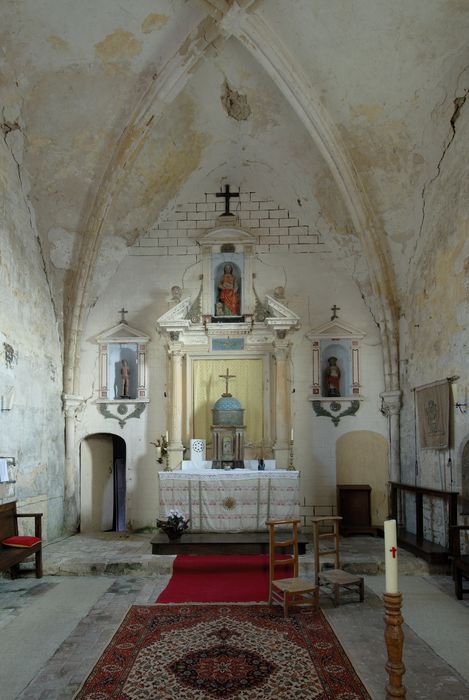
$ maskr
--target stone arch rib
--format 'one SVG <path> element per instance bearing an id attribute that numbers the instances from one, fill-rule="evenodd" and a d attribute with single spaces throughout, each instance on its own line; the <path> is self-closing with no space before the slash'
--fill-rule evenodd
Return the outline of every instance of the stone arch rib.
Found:
<path id="1" fill-rule="evenodd" d="M 81 334 L 88 310 L 89 289 L 100 247 L 107 215 L 125 172 L 142 146 L 155 120 L 180 92 L 206 51 L 221 32 L 240 41 L 276 84 L 304 125 L 328 166 L 341 194 L 362 243 L 367 261 L 378 314 L 377 320 L 382 338 L 386 390 L 395 390 L 399 387 L 398 366 L 398 310 L 393 273 L 383 233 L 378 225 L 362 183 L 337 134 L 333 123 L 319 101 L 304 73 L 269 26 L 256 14 L 242 9 L 236 2 L 223 16 L 209 16 L 197 25 L 173 56 L 154 79 L 140 99 L 118 141 L 100 183 L 86 224 L 80 250 L 79 263 L 73 283 L 65 331 L 64 394 L 76 395 L 79 372 L 79 347 Z"/>
<path id="2" fill-rule="evenodd" d="M 220 23 L 225 33 L 238 39 L 270 76 L 304 125 L 328 166 L 342 196 L 355 228 L 361 240 L 366 257 L 378 314 L 377 320 L 382 338 L 385 381 L 386 390 L 396 390 L 399 386 L 398 359 L 398 308 L 393 272 L 383 231 L 379 226 L 363 185 L 336 131 L 334 124 L 320 102 L 302 69 L 287 51 L 279 38 L 261 17 L 253 13 L 243 12 L 238 8 L 237 12 L 227 13 Z"/>
<path id="3" fill-rule="evenodd" d="M 185 86 L 192 72 L 203 58 L 206 51 L 219 35 L 219 30 L 215 21 L 209 15 L 197 25 L 162 69 L 160 73 L 156 75 L 139 100 L 117 142 L 98 187 L 87 219 L 84 225 L 77 268 L 72 282 L 65 325 L 64 368 L 64 396 L 70 396 L 78 394 L 80 347 L 81 335 L 88 310 L 89 292 L 102 239 L 108 213 L 127 169 L 131 167 L 133 160 L 140 150 L 155 121 L 168 105 L 172 103 Z"/>

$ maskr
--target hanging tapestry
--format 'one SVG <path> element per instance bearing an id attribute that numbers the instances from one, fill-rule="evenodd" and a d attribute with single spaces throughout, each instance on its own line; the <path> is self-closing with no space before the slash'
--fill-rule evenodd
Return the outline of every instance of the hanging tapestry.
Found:
<path id="1" fill-rule="evenodd" d="M 447 380 L 443 380 L 415 390 L 416 396 L 420 442 L 421 449 L 447 449 L 449 446 L 449 405 L 450 399 L 449 388 L 449 384 Z"/>

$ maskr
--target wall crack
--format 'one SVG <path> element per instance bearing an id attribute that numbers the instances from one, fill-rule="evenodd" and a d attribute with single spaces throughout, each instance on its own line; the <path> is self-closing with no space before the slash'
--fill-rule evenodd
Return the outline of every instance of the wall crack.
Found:
<path id="1" fill-rule="evenodd" d="M 10 122 L 5 120 L 0 125 L 0 131 L 2 132 L 5 143 L 17 168 L 18 178 L 20 187 L 25 205 L 27 209 L 29 218 L 29 223 L 31 231 L 36 231 L 36 238 L 41 258 L 47 286 L 56 323 L 58 328 L 58 316 L 55 301 L 50 282 L 45 258 L 40 238 L 37 233 L 34 221 L 34 215 L 29 198 L 25 193 L 25 189 L 22 177 L 21 166 L 15 154 L 14 149 L 9 143 L 7 137 L 12 132 L 17 131 L 21 132 L 21 128 L 18 122 Z"/>
<path id="2" fill-rule="evenodd" d="M 417 249 L 418 243 L 421 237 L 426 217 L 426 194 L 431 185 L 437 180 L 441 173 L 441 169 L 443 161 L 455 138 L 456 134 L 456 123 L 460 116 L 463 107 L 469 93 L 469 87 L 463 95 L 455 98 L 453 102 L 454 109 L 450 119 L 451 133 L 450 137 L 444 148 L 441 156 L 437 164 L 435 173 L 428 181 L 424 183 L 421 193 L 422 206 L 421 209 L 421 219 L 415 248 L 413 253 L 409 260 L 409 271 Z"/>

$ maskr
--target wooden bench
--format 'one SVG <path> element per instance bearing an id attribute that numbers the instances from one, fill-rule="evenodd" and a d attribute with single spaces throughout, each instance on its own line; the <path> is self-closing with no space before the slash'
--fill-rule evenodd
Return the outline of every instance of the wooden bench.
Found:
<path id="1" fill-rule="evenodd" d="M 0 571 L 10 571 L 12 578 L 15 578 L 19 573 L 19 564 L 33 555 L 35 556 L 35 574 L 37 578 L 42 578 L 42 541 L 27 547 L 15 547 L 0 545 Z M 9 502 L 4 504 L 0 505 L 0 543 L 10 537 L 18 536 L 18 519 L 26 517 L 35 519 L 35 537 L 41 538 L 42 528 L 42 513 L 38 514 L 36 513 L 20 514 L 16 512 L 16 502 Z"/>
<path id="2" fill-rule="evenodd" d="M 462 554 L 460 544 L 460 535 L 461 531 L 469 531 L 469 525 L 460 525 L 458 526 L 453 526 L 453 531 L 454 535 L 453 540 L 453 574 L 455 586 L 455 594 L 458 599 L 462 600 L 464 594 L 469 594 L 469 554 Z M 465 580 L 468 586 L 464 589 L 463 584 Z"/>

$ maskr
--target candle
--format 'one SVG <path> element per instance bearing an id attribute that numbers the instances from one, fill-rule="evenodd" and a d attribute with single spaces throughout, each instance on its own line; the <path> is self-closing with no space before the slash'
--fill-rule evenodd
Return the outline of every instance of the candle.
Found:
<path id="1" fill-rule="evenodd" d="M 396 520 L 393 519 L 384 521 L 385 565 L 385 593 L 398 593 L 398 576 L 397 551 Z"/>
<path id="2" fill-rule="evenodd" d="M 459 401 L 459 385 L 455 382 L 453 382 L 452 385 L 452 391 L 454 403 L 457 404 Z"/>
<path id="3" fill-rule="evenodd" d="M 294 439 L 294 435 L 293 428 L 291 428 L 290 440 L 292 443 Z"/>
<path id="4" fill-rule="evenodd" d="M 160 459 L 161 457 L 161 446 L 157 446 L 156 449 L 157 459 Z"/>
<path id="5" fill-rule="evenodd" d="M 168 443 L 169 435 L 168 431 L 166 431 L 165 437 L 166 443 Z"/>

